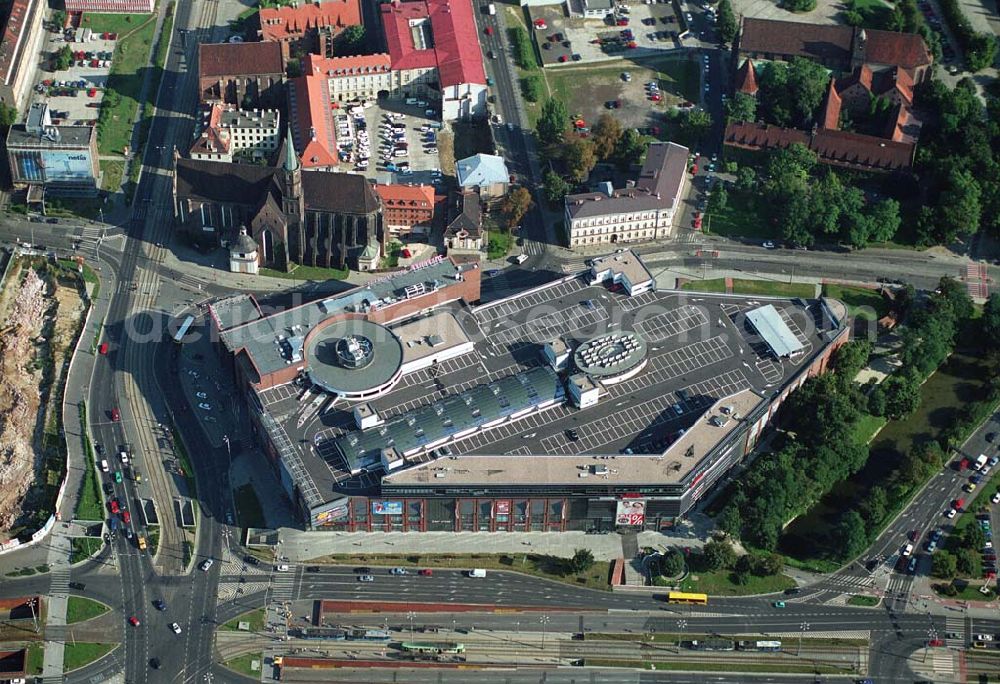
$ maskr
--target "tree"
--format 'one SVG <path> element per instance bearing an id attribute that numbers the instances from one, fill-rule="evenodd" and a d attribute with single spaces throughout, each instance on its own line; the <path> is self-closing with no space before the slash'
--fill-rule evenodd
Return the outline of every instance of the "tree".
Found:
<path id="1" fill-rule="evenodd" d="M 362 51 L 365 39 L 365 28 L 361 25 L 351 25 L 346 27 L 334 38 L 333 45 L 333 49 L 336 56 L 351 56 L 362 54 Z"/>
<path id="2" fill-rule="evenodd" d="M 540 75 L 536 73 L 531 73 L 521 80 L 522 91 L 526 100 L 530 102 L 538 102 L 541 98 L 544 92 L 544 86 Z"/>
<path id="3" fill-rule="evenodd" d="M 572 179 L 578 183 L 586 180 L 598 160 L 593 145 L 589 140 L 576 137 L 572 137 L 564 142 L 562 150 L 563 159 L 567 171 Z"/>
<path id="4" fill-rule="evenodd" d="M 834 532 L 835 546 L 841 558 L 845 559 L 854 558 L 863 552 L 868 543 L 868 539 L 864 521 L 858 511 L 850 510 L 843 515 Z"/>
<path id="5" fill-rule="evenodd" d="M 877 243 L 888 242 L 894 237 L 901 224 L 901 219 L 899 209 L 899 203 L 893 199 L 885 199 L 876 203 L 869 212 L 867 223 L 867 241 Z"/>
<path id="6" fill-rule="evenodd" d="M 532 207 L 534 203 L 530 193 L 525 187 L 519 187 L 508 193 L 504 200 L 502 207 L 503 212 L 507 215 L 508 223 L 508 228 L 513 228 L 519 224 L 524 216 Z"/>
<path id="7" fill-rule="evenodd" d="M 739 168 L 736 175 L 735 190 L 741 194 L 749 194 L 755 189 L 757 180 L 757 174 L 754 168 L 748 166 L 744 166 Z"/>
<path id="8" fill-rule="evenodd" d="M 554 204 L 562 201 L 566 195 L 570 190 L 570 185 L 557 173 L 550 168 L 544 173 L 543 184 L 543 190 L 546 198 L 549 202 Z"/>
<path id="9" fill-rule="evenodd" d="M 0 125 L 9 126 L 17 123 L 18 117 L 18 112 L 16 108 L 0 103 Z"/>
<path id="10" fill-rule="evenodd" d="M 731 537 L 739 538 L 742 526 L 742 518 L 738 507 L 730 503 L 720 513 L 716 521 L 717 528 Z"/>
<path id="11" fill-rule="evenodd" d="M 561 145 L 569 123 L 569 115 L 565 104 L 559 99 L 550 97 L 543 103 L 536 127 L 537 136 L 543 145 L 550 147 Z"/>
<path id="12" fill-rule="evenodd" d="M 603 113 L 592 128 L 591 139 L 597 158 L 602 161 L 611 158 L 623 134 L 623 128 L 618 119 L 607 113 Z"/>
<path id="13" fill-rule="evenodd" d="M 992 292 L 984 306 L 981 320 L 981 324 L 983 333 L 981 339 L 987 346 L 994 347 L 1000 346 L 1000 293 Z"/>
<path id="14" fill-rule="evenodd" d="M 661 574 L 669 578 L 677 577 L 683 572 L 685 565 L 685 559 L 683 553 L 677 549 L 672 549 L 664 556 L 661 562 Z"/>
<path id="15" fill-rule="evenodd" d="M 869 393 L 867 401 L 867 409 L 870 414 L 874 416 L 883 417 L 886 415 L 887 407 L 886 393 L 880 385 L 876 385 Z"/>
<path id="16" fill-rule="evenodd" d="M 882 383 L 886 401 L 886 415 L 893 419 L 901 419 L 911 414 L 919 407 L 921 398 L 919 383 L 911 376 L 892 375 Z"/>
<path id="17" fill-rule="evenodd" d="M 728 204 L 728 193 L 720 182 L 716 187 L 713 193 L 711 194 L 707 203 L 707 211 L 710 213 L 717 213 L 725 210 Z"/>
<path id="18" fill-rule="evenodd" d="M 709 570 L 730 569 L 734 567 L 737 560 L 737 556 L 735 550 L 728 541 L 711 539 L 705 545 L 702 553 L 702 557 L 705 567 Z"/>
<path id="19" fill-rule="evenodd" d="M 977 552 L 984 547 L 987 540 L 984 532 L 978 524 L 974 524 L 966 527 L 962 535 L 962 540 L 963 546 Z"/>
<path id="20" fill-rule="evenodd" d="M 953 554 L 945 550 L 940 550 L 932 556 L 932 566 L 931 575 L 936 578 L 943 579 L 950 579 L 954 578 L 957 572 L 957 559 Z"/>
<path id="21" fill-rule="evenodd" d="M 627 168 L 633 164 L 639 163 L 645 153 L 647 145 L 637 131 L 631 127 L 625 130 L 620 139 L 613 156 L 620 168 Z"/>
<path id="22" fill-rule="evenodd" d="M 831 360 L 831 365 L 835 372 L 847 382 L 852 382 L 860 370 L 867 365 L 873 346 L 871 340 L 861 339 L 856 339 L 840 346 L 834 353 Z"/>
<path id="23" fill-rule="evenodd" d="M 956 554 L 956 573 L 964 577 L 974 577 L 979 575 L 979 555 L 978 551 L 967 547 L 963 547 L 958 550 Z"/>
<path id="24" fill-rule="evenodd" d="M 568 565 L 572 573 L 580 573 L 585 572 L 592 568 L 595 562 L 593 553 L 589 549 L 581 548 L 575 550 L 574 555 L 568 560 Z"/>
<path id="25" fill-rule="evenodd" d="M 69 46 L 65 45 L 55 54 L 55 70 L 60 71 L 69 69 L 73 61 L 73 53 Z"/>
<path id="26" fill-rule="evenodd" d="M 699 143 L 710 133 L 713 124 L 711 115 L 707 111 L 696 109 L 691 109 L 682 114 L 680 124 L 682 133 L 689 142 L 694 143 Z"/>
<path id="27" fill-rule="evenodd" d="M 761 68 L 759 82 L 760 90 L 758 94 L 760 102 L 759 109 L 766 121 L 784 126 L 793 125 L 806 128 L 812 123 L 814 114 L 824 97 L 829 86 L 829 75 L 825 67 L 816 62 L 802 58 L 796 57 L 789 63 L 771 62 Z"/>
<path id="28" fill-rule="evenodd" d="M 727 101 L 726 106 L 726 111 L 728 122 L 751 122 L 756 120 L 757 104 L 757 100 L 752 96 L 741 92 L 737 92 L 734 97 Z"/>
<path id="29" fill-rule="evenodd" d="M 809 12 L 816 8 L 816 0 L 783 0 L 781 6 L 791 12 Z"/>
<path id="30" fill-rule="evenodd" d="M 725 43 L 731 43 L 735 38 L 738 32 L 738 26 L 731 2 L 728 0 L 720 0 L 717 10 L 717 17 L 716 28 L 719 38 Z"/>
<path id="31" fill-rule="evenodd" d="M 889 509 L 889 504 L 888 495 L 885 489 L 881 486 L 875 485 L 870 490 L 864 502 L 863 507 L 864 516 L 866 520 L 868 528 L 873 529 L 877 528 L 881 523 L 887 514 Z"/>
<path id="32" fill-rule="evenodd" d="M 67 16 L 65 11 L 61 10 L 55 10 L 52 12 L 51 19 L 52 23 L 57 27 L 60 33 L 65 25 Z"/>

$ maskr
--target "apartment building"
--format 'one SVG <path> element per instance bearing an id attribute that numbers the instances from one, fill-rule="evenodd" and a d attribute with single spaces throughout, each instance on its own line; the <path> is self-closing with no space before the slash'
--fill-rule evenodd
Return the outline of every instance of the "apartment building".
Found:
<path id="1" fill-rule="evenodd" d="M 374 187 L 383 203 L 383 223 L 392 235 L 406 236 L 414 232 L 427 233 L 433 220 L 435 200 L 434 187 L 429 185 L 413 185 L 379 184 Z M 419 226 L 421 230 L 414 230 Z"/>
<path id="2" fill-rule="evenodd" d="M 242 110 L 230 105 L 215 102 L 204 109 L 200 132 L 190 150 L 189 156 L 193 159 L 215 160 L 231 162 L 243 160 L 248 161 L 268 158 L 275 154 L 281 142 L 280 113 L 276 110 Z"/>
<path id="3" fill-rule="evenodd" d="M 645 162 L 636 181 L 630 181 L 624 189 L 614 189 L 610 183 L 603 183 L 597 191 L 572 195 L 565 197 L 565 212 L 566 224 L 569 228 L 570 247 L 604 243 L 622 243 L 650 240 L 668 237 L 672 234 L 674 223 L 687 182 L 687 165 L 689 150 L 677 143 L 661 143 L 650 144 Z"/>
<path id="4" fill-rule="evenodd" d="M 37 57 L 44 32 L 42 25 L 45 9 L 45 5 L 42 0 L 13 0 L 0 43 L 0 103 L 20 110 L 25 103 L 34 76 Z"/>

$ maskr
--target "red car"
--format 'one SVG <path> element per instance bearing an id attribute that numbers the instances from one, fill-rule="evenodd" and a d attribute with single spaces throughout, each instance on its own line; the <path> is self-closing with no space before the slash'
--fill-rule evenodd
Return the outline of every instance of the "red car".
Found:
<path id="1" fill-rule="evenodd" d="M 661 96 L 657 94 L 654 94 L 650 96 L 650 100 L 656 102 L 657 102 L 661 101 Z"/>
<path id="2" fill-rule="evenodd" d="M 567 55 L 561 55 L 558 61 L 562 63 L 563 63 L 567 62 L 569 58 L 568 57 Z"/>
<path id="3" fill-rule="evenodd" d="M 628 26 L 629 24 L 629 20 L 625 18 L 621 18 L 616 21 L 616 25 L 619 26 Z"/>
<path id="4" fill-rule="evenodd" d="M 122 511 L 122 514 L 121 514 L 123 522 L 127 524 L 130 523 L 131 515 L 130 517 L 130 512 L 126 510 L 127 511 Z"/>
<path id="5" fill-rule="evenodd" d="M 130 616 L 128 620 L 128 621 L 132 626 L 137 627 L 140 625 L 140 621 L 134 616 Z"/>
<path id="6" fill-rule="evenodd" d="M 944 646 L 944 641 L 940 639 L 930 639 L 927 645 L 930 647 L 939 647 Z"/>
<path id="7" fill-rule="evenodd" d="M 486 26 L 484 30 L 485 35 L 489 36 L 493 34 L 493 30 L 491 26 Z"/>
<path id="8" fill-rule="evenodd" d="M 419 570 L 418 575 L 423 576 L 432 576 L 434 572 L 430 569 L 423 569 Z"/>
<path id="9" fill-rule="evenodd" d="M 99 353 L 102 355 L 107 355 L 109 349 L 109 345 L 106 341 L 99 346 Z"/>
<path id="10" fill-rule="evenodd" d="M 954 506 L 957 510 L 961 510 L 963 508 L 964 504 L 964 498 L 959 498 L 954 501 Z"/>
<path id="11" fill-rule="evenodd" d="M 118 408 L 113 408 L 111 411 L 111 418 L 113 422 L 119 422 L 120 420 L 120 413 Z"/>
<path id="12" fill-rule="evenodd" d="M 116 499 L 113 499 L 109 502 L 109 506 L 112 514 L 118 514 L 120 510 L 119 504 Z"/>

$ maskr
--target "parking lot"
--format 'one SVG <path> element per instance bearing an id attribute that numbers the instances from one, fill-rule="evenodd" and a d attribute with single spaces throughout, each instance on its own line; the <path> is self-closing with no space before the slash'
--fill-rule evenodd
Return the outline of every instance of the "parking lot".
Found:
<path id="1" fill-rule="evenodd" d="M 335 133 L 342 170 L 356 172 L 373 179 L 385 180 L 390 175 L 392 182 L 439 185 L 442 181 L 436 138 L 442 128 L 437 111 L 438 103 L 410 104 L 400 101 L 381 101 L 367 106 L 347 105 L 334 110 Z M 433 108 L 433 115 L 426 114 Z"/>
<path id="2" fill-rule="evenodd" d="M 561 64 L 584 63 L 645 57 L 681 47 L 678 37 L 680 29 L 669 0 L 651 0 L 648 4 L 644 2 L 632 2 L 619 5 L 618 13 L 604 20 L 567 16 L 563 5 L 529 6 L 531 30 L 544 66 L 557 66 Z"/>
<path id="3" fill-rule="evenodd" d="M 38 80 L 34 87 L 34 101 L 48 102 L 55 123 L 65 125 L 95 125 L 108 80 L 118 34 L 110 33 L 93 34 L 90 40 L 82 43 L 83 32 L 70 30 L 64 33 L 47 32 L 43 47 L 43 58 L 38 74 Z M 54 54 L 68 46 L 74 53 L 72 66 L 68 70 L 54 71 Z"/>

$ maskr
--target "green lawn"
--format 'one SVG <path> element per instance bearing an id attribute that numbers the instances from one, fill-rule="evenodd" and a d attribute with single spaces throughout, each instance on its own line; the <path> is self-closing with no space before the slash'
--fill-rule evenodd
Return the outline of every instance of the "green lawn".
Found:
<path id="1" fill-rule="evenodd" d="M 515 238 L 509 233 L 491 229 L 488 233 L 488 244 L 487 251 L 489 260 L 501 259 L 507 256 L 515 240 Z"/>
<path id="2" fill-rule="evenodd" d="M 847 306 L 851 317 L 861 318 L 865 320 L 877 320 L 889 313 L 889 303 L 877 290 L 832 284 L 825 284 L 822 291 L 825 296 L 843 301 Z"/>
<path id="3" fill-rule="evenodd" d="M 64 659 L 63 666 L 65 673 L 85 666 L 104 656 L 116 647 L 116 644 L 108 643 L 102 643 L 73 642 L 65 644 Z"/>
<path id="4" fill-rule="evenodd" d="M 190 490 L 190 497 L 195 498 L 197 494 L 197 486 L 192 463 L 187 453 L 176 427 L 172 428 L 174 449 L 182 466 L 185 479 Z"/>
<path id="5" fill-rule="evenodd" d="M 946 583 L 933 583 L 932 587 L 936 594 L 945 597 L 957 600 L 990 601 L 997 595 L 992 590 L 986 595 L 980 592 L 981 582 L 973 583 L 965 583 L 956 595 L 952 596 L 945 593 L 940 589 L 948 584 Z"/>
<path id="6" fill-rule="evenodd" d="M 149 68 L 150 53 L 155 34 L 156 22 L 152 15 L 122 15 L 122 20 L 126 16 L 132 16 L 132 25 L 141 17 L 147 19 L 135 31 L 117 43 L 98 126 L 98 139 L 99 153 L 123 155 L 125 147 L 130 144 L 140 97 L 145 70 Z M 109 99 L 108 91 L 114 90 L 119 96 L 116 103 Z M 155 96 L 155 87 L 150 87 L 150 97 Z M 111 102 L 111 108 L 104 112 Z"/>
<path id="7" fill-rule="evenodd" d="M 74 518 L 82 520 L 93 521 L 104 519 L 103 505 L 100 493 L 95 457 L 91 443 L 86 431 L 87 417 L 85 404 L 81 403 L 79 409 L 81 428 L 83 436 L 85 464 L 84 477 L 74 513 Z M 87 281 L 86 271 L 90 269 L 85 268 L 83 280 Z"/>
<path id="8" fill-rule="evenodd" d="M 707 234 L 715 234 L 731 237 L 741 237 L 761 239 L 771 239 L 780 238 L 780 231 L 767 224 L 763 213 L 754 206 L 753 198 L 734 191 L 728 193 L 728 200 L 724 209 L 710 213 L 705 214 L 703 222 L 703 231 Z"/>
<path id="9" fill-rule="evenodd" d="M 690 281 L 685 283 L 681 286 L 681 290 L 686 291 L 717 293 L 726 293 L 726 282 L 724 278 L 701 280 Z"/>
<path id="10" fill-rule="evenodd" d="M 255 493 L 252 485 L 246 484 L 235 490 L 234 495 L 234 499 L 237 511 L 237 521 L 243 527 L 265 527 L 265 521 L 261 505 Z"/>
<path id="11" fill-rule="evenodd" d="M 44 663 L 44 643 L 31 643 L 27 645 L 27 655 L 25 669 L 26 674 L 33 675 L 42 674 Z"/>
<path id="12" fill-rule="evenodd" d="M 847 604 L 852 606 L 871 607 L 877 606 L 881 600 L 876 597 L 861 595 L 853 595 L 848 599 Z"/>
<path id="13" fill-rule="evenodd" d="M 652 670 L 715 672 L 730 672 L 734 670 L 734 664 L 726 662 L 722 659 L 712 662 L 700 662 L 688 660 L 667 661 L 659 660 L 654 661 L 644 660 L 620 660 L 601 658 L 597 659 L 585 658 L 583 663 L 588 667 L 619 667 Z M 741 661 L 735 666 L 738 671 L 765 673 L 784 673 L 831 674 L 854 671 L 848 668 L 835 668 L 829 665 L 820 664 L 807 660 L 797 664 L 779 663 L 763 664 L 748 663 Z"/>
<path id="14" fill-rule="evenodd" d="M 102 175 L 100 187 L 104 190 L 111 192 L 116 192 L 120 189 L 125 169 L 125 162 L 117 160 L 100 160 L 99 164 Z"/>
<path id="15" fill-rule="evenodd" d="M 518 554 L 507 554 L 467 553 L 463 554 L 336 554 L 315 559 L 310 562 L 323 562 L 341 565 L 368 565 L 463 569 L 478 568 L 515 571 L 594 589 L 609 590 L 610 562 L 597 561 L 589 570 L 574 574 L 565 573 L 565 559 L 532 553 Z"/>
<path id="16" fill-rule="evenodd" d="M 74 537 L 71 541 L 71 548 L 70 563 L 73 564 L 87 559 L 95 554 L 103 548 L 104 543 L 102 539 L 91 537 Z"/>
<path id="17" fill-rule="evenodd" d="M 853 433 L 856 443 L 863 444 L 868 444 L 879 432 L 888 421 L 885 417 L 874 416 L 867 414 L 863 414 L 861 418 L 854 427 Z"/>
<path id="18" fill-rule="evenodd" d="M 349 273 L 348 269 L 327 268 L 292 264 L 294 269 L 288 272 L 264 268 L 260 269 L 259 274 L 267 276 L 291 280 L 341 280 L 347 277 Z"/>
<path id="19" fill-rule="evenodd" d="M 225 662 L 224 666 L 232 670 L 250 677 L 259 677 L 263 662 L 263 656 L 261 651 L 248 654 L 242 655 Z M 259 665 L 257 670 L 251 669 L 251 664 L 254 660 L 258 661 Z"/>
<path id="20" fill-rule="evenodd" d="M 80 29 L 89 28 L 95 33 L 112 32 L 122 34 L 127 33 L 142 25 L 152 15 L 146 14 L 107 14 L 87 12 L 83 14 L 80 25 Z M 123 35 L 118 35 L 119 41 Z"/>
<path id="21" fill-rule="evenodd" d="M 737 294 L 782 297 L 793 298 L 797 297 L 806 298 L 813 298 L 815 294 L 815 288 L 812 284 L 804 283 L 788 283 L 772 281 L 741 279 L 733 279 L 733 293 Z M 718 293 L 726 293 L 725 279 L 709 279 L 711 280 L 690 281 L 682 285 L 682 290 L 687 291 Z"/>
<path id="22" fill-rule="evenodd" d="M 403 246 L 400 242 L 392 241 L 387 248 L 387 253 L 385 257 L 383 257 L 381 267 L 384 268 L 394 268 L 398 267 L 398 263 Z"/>
<path id="23" fill-rule="evenodd" d="M 714 571 L 691 573 L 681 582 L 681 591 L 690 592 L 706 593 L 710 596 L 732 596 L 774 593 L 796 586 L 795 581 L 785 575 L 776 575 L 761 577 L 751 574 L 748 584 L 740 585 L 733 582 L 734 573 L 727 570 Z"/>
<path id="24" fill-rule="evenodd" d="M 220 628 L 227 631 L 238 631 L 238 622 L 249 622 L 251 631 L 256 632 L 263 631 L 265 618 L 265 610 L 261 608 L 241 615 L 223 624 Z"/>
<path id="25" fill-rule="evenodd" d="M 72 624 L 95 618 L 109 611 L 109 607 L 104 604 L 87 598 L 71 595 L 68 599 L 66 621 L 67 624 Z"/>

